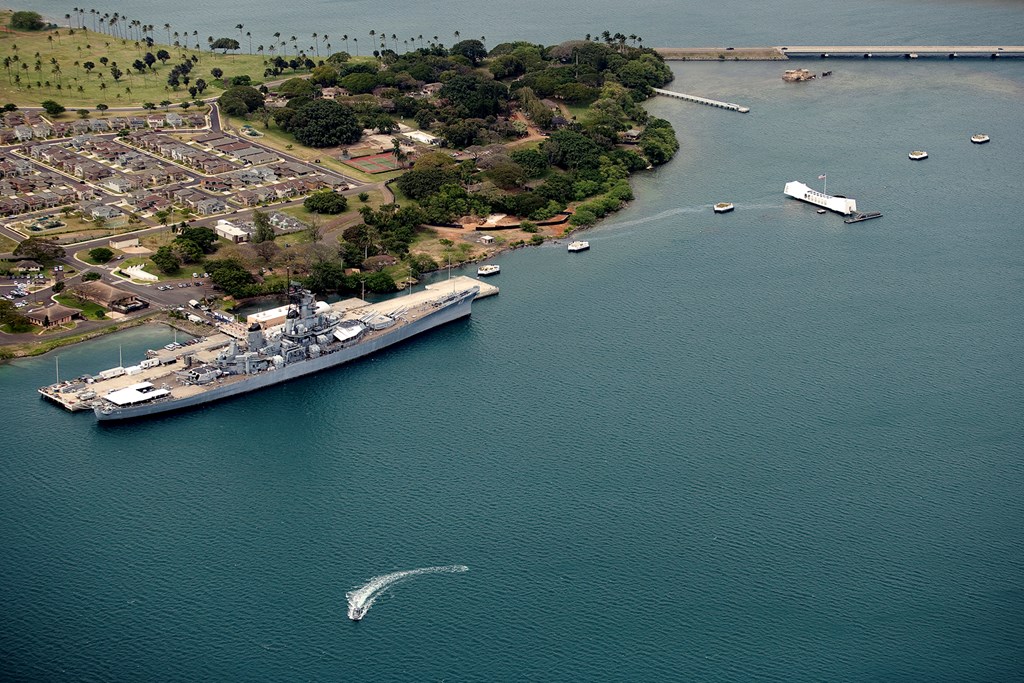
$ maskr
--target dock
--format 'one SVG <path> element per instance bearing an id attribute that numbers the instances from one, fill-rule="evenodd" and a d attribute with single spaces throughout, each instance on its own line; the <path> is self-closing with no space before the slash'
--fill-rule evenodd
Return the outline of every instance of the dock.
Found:
<path id="1" fill-rule="evenodd" d="M 735 111 L 742 113 L 747 113 L 751 110 L 749 108 L 738 104 L 720 101 L 708 98 L 676 92 L 658 88 L 651 88 L 657 94 L 663 96 L 720 108 Z"/>

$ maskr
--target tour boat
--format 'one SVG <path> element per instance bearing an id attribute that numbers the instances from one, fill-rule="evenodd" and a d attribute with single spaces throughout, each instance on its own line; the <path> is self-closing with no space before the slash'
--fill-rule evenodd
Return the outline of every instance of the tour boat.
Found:
<path id="1" fill-rule="evenodd" d="M 719 202 L 714 205 L 713 209 L 715 213 L 726 213 L 734 210 L 734 204 L 727 202 Z"/>
<path id="2" fill-rule="evenodd" d="M 574 241 L 569 243 L 567 249 L 569 253 L 585 251 L 589 250 L 590 246 L 588 241 Z"/>
<path id="3" fill-rule="evenodd" d="M 971 137 L 971 142 L 977 144 L 982 144 L 986 143 L 990 141 L 990 137 L 985 134 L 976 134 Z"/>
<path id="4" fill-rule="evenodd" d="M 920 151 L 914 150 L 909 155 L 909 159 L 914 160 L 922 160 L 928 158 L 928 153 L 924 151 Z"/>
<path id="5" fill-rule="evenodd" d="M 498 274 L 500 271 L 500 266 L 496 264 L 487 264 L 479 267 L 477 271 L 477 275 L 481 277 L 492 276 Z"/>

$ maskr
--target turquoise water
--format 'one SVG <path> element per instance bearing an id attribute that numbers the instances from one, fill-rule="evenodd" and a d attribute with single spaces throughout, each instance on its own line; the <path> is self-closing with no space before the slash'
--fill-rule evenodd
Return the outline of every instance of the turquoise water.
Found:
<path id="1" fill-rule="evenodd" d="M 54 376 L 51 356 L 0 367 L 0 398 L 8 444 L 0 461 L 1 596 L 0 677 L 6 680 L 403 680 L 1020 681 L 1024 667 L 1024 562 L 1022 485 L 1024 238 L 1018 209 L 1023 148 L 1022 63 L 869 62 L 830 62 L 833 78 L 784 85 L 779 64 L 677 64 L 674 88 L 749 105 L 747 116 L 664 99 L 650 102 L 652 112 L 673 121 L 683 146 L 675 162 L 635 181 L 636 203 L 586 234 L 592 251 L 569 258 L 563 243 L 501 256 L 500 296 L 476 302 L 473 317 L 354 365 L 194 412 L 108 428 L 41 402 L 33 390 Z M 97 370 L 171 340 L 171 333 L 147 327 L 60 351 L 62 375 Z M 832 192 L 848 194 L 884 218 L 850 226 L 781 195 L 789 179 L 815 184 L 824 172 Z M 468 573 L 418 576 L 386 590 L 360 624 L 347 620 L 345 594 L 382 573 L 443 565 L 467 565 Z M 1005 3 L 936 3 L 937 13 L 979 6 L 1010 11 Z M 711 203 L 735 201 L 735 213 L 713 216 Z M 970 145 L 975 131 L 993 136 L 989 146 Z M 913 148 L 930 152 L 925 163 L 906 160 Z"/>

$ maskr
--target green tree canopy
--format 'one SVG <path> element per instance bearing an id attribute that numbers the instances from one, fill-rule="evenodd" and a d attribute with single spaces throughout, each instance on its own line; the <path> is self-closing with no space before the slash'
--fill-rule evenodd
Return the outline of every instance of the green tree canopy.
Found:
<path id="1" fill-rule="evenodd" d="M 10 23 L 11 28 L 16 30 L 33 31 L 44 29 L 45 25 L 40 14 L 33 11 L 18 11 L 13 13 Z"/>
<path id="2" fill-rule="evenodd" d="M 114 252 L 110 249 L 106 247 L 99 247 L 92 249 L 88 252 L 90 259 L 97 263 L 107 263 L 113 258 Z"/>
<path id="3" fill-rule="evenodd" d="M 238 50 L 240 46 L 239 42 L 232 38 L 219 38 L 210 43 L 210 50 L 219 49 L 224 50 L 225 55 L 228 50 Z"/>
<path id="4" fill-rule="evenodd" d="M 160 247 L 157 251 L 151 258 L 154 264 L 165 274 L 173 274 L 180 270 L 181 261 L 170 246 L 166 245 Z"/>
<path id="5" fill-rule="evenodd" d="M 49 116 L 54 117 L 60 116 L 65 111 L 65 107 L 59 103 L 53 100 L 46 100 L 40 103 Z"/>
<path id="6" fill-rule="evenodd" d="M 196 226 L 189 226 L 179 231 L 176 241 L 181 240 L 186 240 L 191 242 L 200 248 L 203 253 L 212 253 L 215 249 L 215 245 L 218 239 L 216 233 L 209 228 Z"/>
<path id="7" fill-rule="evenodd" d="M 236 297 L 243 297 L 249 294 L 252 286 L 256 281 L 254 275 L 237 259 L 231 258 L 227 259 L 211 260 L 206 262 L 205 266 L 213 283 L 230 295 Z"/>
<path id="8" fill-rule="evenodd" d="M 303 205 L 305 209 L 313 213 L 330 214 L 338 214 L 347 210 L 348 203 L 346 197 L 329 189 L 316 192 L 309 195 L 304 201 Z"/>
<path id="9" fill-rule="evenodd" d="M 483 80 L 470 75 L 456 75 L 445 82 L 437 95 L 446 100 L 453 106 L 463 110 L 467 116 L 481 118 L 501 112 L 507 103 L 509 94 L 506 85 L 492 80 Z"/>
<path id="10" fill-rule="evenodd" d="M 651 118 L 639 139 L 639 146 L 652 165 L 658 165 L 663 164 L 670 160 L 678 150 L 679 144 L 671 124 L 666 120 L 658 118 Z"/>
<path id="11" fill-rule="evenodd" d="M 253 211 L 254 231 L 251 240 L 253 244 L 258 244 L 268 241 L 273 241 L 276 235 L 267 213 L 260 210 Z"/>
<path id="12" fill-rule="evenodd" d="M 487 52 L 482 42 L 475 39 L 469 39 L 454 44 L 450 50 L 450 54 L 462 56 L 469 60 L 473 66 L 477 65 L 487 56 Z"/>
<path id="13" fill-rule="evenodd" d="M 299 142 L 307 146 L 319 148 L 354 143 L 361 137 L 362 129 L 352 108 L 332 100 L 316 100 L 300 108 L 289 123 L 289 130 Z"/>
<path id="14" fill-rule="evenodd" d="M 292 78 L 283 82 L 277 89 L 278 93 L 287 98 L 298 97 L 296 96 L 312 97 L 314 90 L 313 84 L 309 80 L 301 78 Z"/>
<path id="15" fill-rule="evenodd" d="M 13 252 L 14 257 L 15 256 L 41 261 L 50 261 L 64 257 L 66 253 L 64 249 L 53 241 L 45 238 L 31 237 L 20 242 Z"/>
<path id="16" fill-rule="evenodd" d="M 250 86 L 233 86 L 225 91 L 217 101 L 225 113 L 236 116 L 243 116 L 254 111 L 263 105 L 263 95 L 257 90 Z"/>

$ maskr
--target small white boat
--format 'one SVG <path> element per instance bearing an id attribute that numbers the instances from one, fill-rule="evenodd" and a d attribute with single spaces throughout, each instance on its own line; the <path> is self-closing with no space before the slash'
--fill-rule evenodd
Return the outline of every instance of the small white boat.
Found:
<path id="1" fill-rule="evenodd" d="M 971 137 L 971 142 L 977 144 L 982 144 L 986 143 L 990 141 L 990 137 L 985 134 L 976 134 Z"/>
<path id="2" fill-rule="evenodd" d="M 362 619 L 366 611 L 366 607 L 351 607 L 349 611 L 349 618 L 354 621 L 358 621 Z"/>
<path id="3" fill-rule="evenodd" d="M 569 243 L 567 249 L 569 253 L 579 252 L 589 250 L 590 246 L 588 241 L 574 241 Z"/>
<path id="4" fill-rule="evenodd" d="M 823 209 L 818 209 L 816 213 L 821 214 L 825 214 L 827 210 Z"/>
<path id="5" fill-rule="evenodd" d="M 726 213 L 734 210 L 734 204 L 727 202 L 719 202 L 714 205 L 713 209 L 715 213 Z"/>
<path id="6" fill-rule="evenodd" d="M 928 153 L 924 151 L 915 150 L 908 155 L 910 160 L 922 160 L 928 158 Z"/>
<path id="7" fill-rule="evenodd" d="M 496 275 L 500 272 L 500 266 L 496 264 L 487 264 L 479 267 L 477 271 L 477 276 L 484 277 Z"/>

